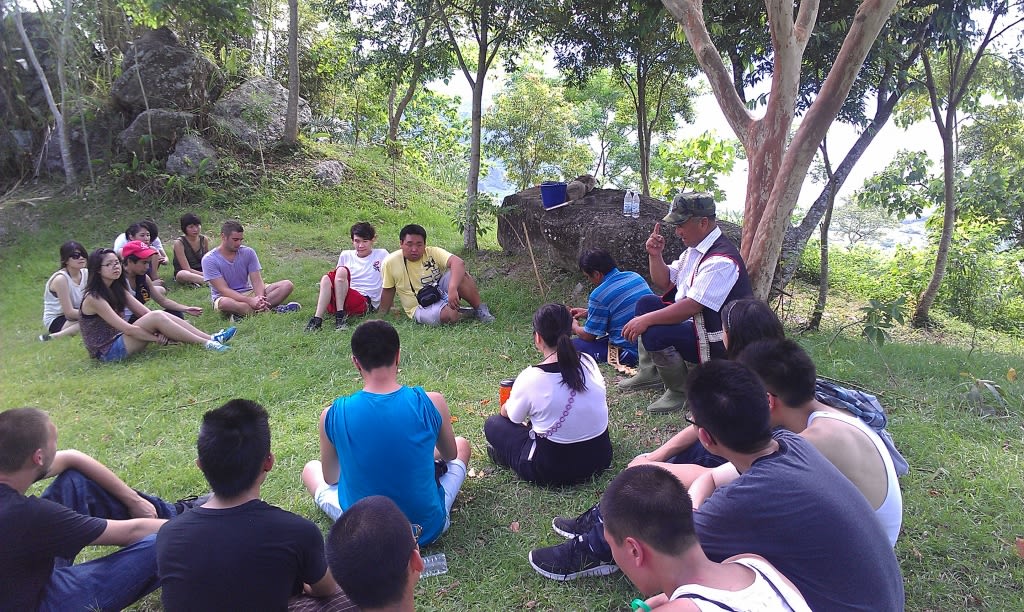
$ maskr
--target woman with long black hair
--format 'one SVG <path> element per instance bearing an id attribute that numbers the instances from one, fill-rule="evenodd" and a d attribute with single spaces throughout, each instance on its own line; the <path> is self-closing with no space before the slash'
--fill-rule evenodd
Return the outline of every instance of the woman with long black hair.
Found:
<path id="1" fill-rule="evenodd" d="M 48 279 L 44 290 L 43 323 L 48 332 L 39 336 L 40 341 L 48 341 L 54 338 L 75 335 L 79 330 L 79 311 L 87 282 L 87 250 L 79 243 L 72 240 L 64 243 L 60 248 L 61 268 Z"/>
<path id="2" fill-rule="evenodd" d="M 500 408 L 500 414 L 489 417 L 484 428 L 489 454 L 495 463 L 512 468 L 522 479 L 544 485 L 557 486 L 582 482 L 606 469 L 611 463 L 612 448 L 608 432 L 608 412 L 605 382 L 596 362 L 588 355 L 578 353 L 571 340 L 573 319 L 567 307 L 561 304 L 548 304 L 538 309 L 533 318 L 535 347 L 543 357 L 542 362 L 524 369 L 516 379 L 508 399 Z"/>
<path id="3" fill-rule="evenodd" d="M 112 249 L 98 249 L 89 256 L 88 265 L 89 276 L 80 311 L 80 327 L 83 340 L 90 356 L 105 362 L 122 360 L 135 353 L 145 349 L 152 341 L 165 346 L 171 341 L 203 345 L 209 350 L 224 351 L 229 348 L 224 344 L 236 331 L 233 326 L 212 336 L 200 331 L 189 323 L 164 311 L 151 311 L 133 296 L 123 278 L 122 261 Z M 140 318 L 130 324 L 122 317 L 125 307 Z"/>

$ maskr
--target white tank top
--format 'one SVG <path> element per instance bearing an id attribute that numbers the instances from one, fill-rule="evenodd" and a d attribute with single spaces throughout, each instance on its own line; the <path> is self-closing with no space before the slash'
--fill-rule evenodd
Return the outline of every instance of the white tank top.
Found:
<path id="1" fill-rule="evenodd" d="M 43 322 L 44 327 L 48 329 L 53 320 L 64 314 L 59 300 L 49 286 L 55 277 L 62 275 L 66 277 L 72 306 L 76 309 L 80 308 L 84 293 L 88 275 L 88 269 L 81 270 L 81 280 L 79 284 L 75 284 L 67 270 L 62 268 L 56 272 L 49 278 L 44 287 Z"/>
<path id="2" fill-rule="evenodd" d="M 751 558 L 741 558 L 730 562 L 740 564 L 755 571 L 755 579 L 751 585 L 738 591 L 731 591 L 711 588 L 695 584 L 681 585 L 672 594 L 669 600 L 688 599 L 702 611 L 711 612 L 811 612 L 801 594 L 783 580 L 775 568 L 759 559 Z"/>
<path id="3" fill-rule="evenodd" d="M 808 427 L 815 418 L 829 418 L 851 424 L 867 435 L 875 447 L 883 462 L 887 480 L 887 488 L 885 498 L 875 513 L 894 548 L 901 528 L 903 503 L 897 475 L 889 450 L 876 432 L 859 418 L 838 413 L 816 411 L 811 413 L 808 419 Z"/>

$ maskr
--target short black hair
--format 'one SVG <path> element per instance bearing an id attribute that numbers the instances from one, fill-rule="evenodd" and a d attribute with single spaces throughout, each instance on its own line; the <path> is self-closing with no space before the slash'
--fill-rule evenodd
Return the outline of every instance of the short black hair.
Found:
<path id="1" fill-rule="evenodd" d="M 233 497 L 245 491 L 257 480 L 265 460 L 270 454 L 271 437 L 267 412 L 261 405 L 251 400 L 233 399 L 216 409 L 207 412 L 203 417 L 197 441 L 197 450 L 200 467 L 214 493 L 224 497 Z"/>
<path id="2" fill-rule="evenodd" d="M 151 219 L 147 219 L 139 222 L 140 224 L 148 229 L 150 233 L 150 238 L 151 242 L 156 240 L 159 236 L 159 232 L 158 225 Z"/>
<path id="3" fill-rule="evenodd" d="M 357 236 L 365 240 L 373 240 L 376 236 L 376 232 L 374 226 L 367 222 L 356 222 L 350 229 L 350 238 L 354 238 Z"/>
<path id="4" fill-rule="evenodd" d="M 59 250 L 60 256 L 60 262 L 61 268 L 66 267 L 67 261 L 76 253 L 80 253 L 87 258 L 88 256 L 88 252 L 86 248 L 75 240 L 69 240 L 61 245 Z"/>
<path id="5" fill-rule="evenodd" d="M 406 236 L 411 234 L 421 236 L 426 243 L 427 238 L 427 234 L 425 229 L 421 226 L 417 224 L 408 224 L 401 229 L 399 237 L 401 242 L 403 242 Z"/>
<path id="6" fill-rule="evenodd" d="M 725 447 L 739 453 L 751 453 L 762 449 L 771 441 L 771 428 L 767 392 L 755 373 L 744 365 L 731 361 L 715 359 L 698 366 L 689 375 L 686 382 L 686 392 L 693 420 L 700 427 L 704 429 Z"/>
<path id="7" fill-rule="evenodd" d="M 49 433 L 49 426 L 50 420 L 48 414 L 40 409 L 28 407 L 10 409 L 0 413 L 0 473 L 13 473 L 19 471 L 35 451 L 46 446 Z"/>
<path id="8" fill-rule="evenodd" d="M 244 229 L 240 222 L 233 220 L 228 220 L 223 223 L 221 227 L 221 234 L 224 236 L 229 236 L 233 233 L 244 233 Z"/>
<path id="9" fill-rule="evenodd" d="M 606 275 L 613 269 L 617 268 L 617 263 L 611 254 L 607 251 L 603 249 L 595 249 L 586 251 L 580 255 L 578 262 L 581 271 L 588 275 L 598 272 Z"/>
<path id="10" fill-rule="evenodd" d="M 361 323 L 353 332 L 350 343 L 352 355 L 364 370 L 370 371 L 380 367 L 388 367 L 393 365 L 400 348 L 400 342 L 398 333 L 390 323 L 382 320 L 372 320 Z"/>
<path id="11" fill-rule="evenodd" d="M 145 229 L 148 231 L 152 231 L 141 222 L 135 222 L 128 226 L 125 231 L 125 236 L 128 241 L 134 240 L 134 236 L 143 229 Z M 151 239 L 152 241 L 152 234 Z"/>
<path id="12" fill-rule="evenodd" d="M 389 497 L 376 495 L 363 498 L 344 511 L 331 528 L 326 539 L 326 557 L 333 579 L 359 608 L 381 608 L 401 601 L 409 579 L 408 564 L 416 544 L 409 520 Z"/>
<path id="13" fill-rule="evenodd" d="M 661 553 L 668 555 L 678 555 L 697 543 L 692 516 L 692 502 L 686 490 L 674 475 L 662 468 L 654 465 L 639 465 L 620 472 L 608 486 L 600 501 L 600 511 L 606 530 L 619 544 L 627 537 L 633 537 L 643 541 Z"/>
<path id="14" fill-rule="evenodd" d="M 723 328 L 727 335 L 726 358 L 733 359 L 748 345 L 753 342 L 764 339 L 780 339 L 785 338 L 785 332 L 782 324 L 776 314 L 766 302 L 753 298 L 745 298 L 726 303 L 720 311 Z"/>
<path id="15" fill-rule="evenodd" d="M 195 214 L 190 212 L 186 213 L 180 217 L 180 227 L 182 232 L 185 232 L 187 227 L 190 225 L 201 225 L 201 219 Z"/>
<path id="16" fill-rule="evenodd" d="M 799 407 L 814 399 L 817 378 L 815 364 L 801 346 L 791 340 L 770 339 L 755 342 L 746 347 L 738 356 L 737 361 L 745 365 L 757 374 L 768 391 L 776 395 L 786 406 Z"/>

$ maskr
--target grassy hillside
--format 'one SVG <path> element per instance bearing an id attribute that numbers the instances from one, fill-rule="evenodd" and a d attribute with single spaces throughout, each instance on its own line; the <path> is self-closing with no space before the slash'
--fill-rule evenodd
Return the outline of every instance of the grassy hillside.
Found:
<path id="1" fill-rule="evenodd" d="M 398 228 L 412 221 L 427 227 L 430 243 L 459 252 L 462 238 L 449 221 L 457 199 L 425 185 L 401 170 L 392 193 L 390 164 L 376 155 L 343 155 L 354 175 L 339 189 L 322 189 L 303 179 L 309 162 L 299 157 L 274 168 L 264 187 L 247 196 L 211 198 L 208 207 L 146 207 L 151 200 L 117 187 L 98 189 L 84 198 L 45 197 L 42 191 L 22 191 L 0 203 L 0 279 L 0 409 L 31 404 L 49 410 L 60 430 L 60 446 L 90 452 L 135 486 L 171 499 L 204 491 L 203 477 L 194 464 L 196 431 L 202 413 L 235 396 L 258 400 L 270 411 L 276 464 L 264 487 L 264 499 L 327 525 L 298 481 L 303 463 L 317 456 L 317 416 L 326 403 L 361 386 L 351 362 L 347 332 L 303 333 L 322 274 L 333 265 L 353 222 L 365 219 L 377 225 L 381 247 L 396 249 Z M 1015 552 L 1014 539 L 1024 534 L 1024 495 L 1020 475 L 1022 449 L 1021 383 L 1005 380 L 1010 368 L 1022 369 L 1021 348 L 997 336 L 971 337 L 969 330 L 949 327 L 941 338 L 900 331 L 900 341 L 875 350 L 857 337 L 834 333 L 845 321 L 840 314 L 826 320 L 826 331 L 797 338 L 814 356 L 822 373 L 878 392 L 891 413 L 891 431 L 913 469 L 901 482 L 906 502 L 904 528 L 896 549 L 905 575 L 909 610 L 945 610 L 972 607 L 996 610 L 1024 609 L 1024 564 Z M 403 341 L 401 382 L 444 392 L 456 417 L 455 430 L 474 442 L 473 472 L 454 507 L 451 530 L 425 553 L 445 552 L 450 573 L 421 581 L 416 600 L 422 610 L 518 609 L 607 610 L 626 608 L 636 592 L 622 575 L 560 584 L 539 577 L 525 560 L 530 548 L 560 542 L 549 526 L 552 515 L 577 513 L 595 502 L 611 476 L 636 454 L 657 445 L 681 427 L 680 416 L 650 417 L 643 411 L 653 395 L 608 393 L 615 454 L 612 471 L 590 484 L 571 489 L 546 490 L 516 481 L 507 470 L 494 469 L 483 450 L 482 420 L 496 411 L 497 383 L 538 359 L 532 347 L 530 315 L 544 301 L 586 302 L 577 277 L 541 264 L 550 294 L 539 296 L 530 262 L 505 256 L 489 235 L 480 254 L 463 254 L 499 321 L 490 327 L 475 323 L 435 330 L 392 317 Z M 110 244 L 128 223 L 148 214 L 157 218 L 167 243 L 177 234 L 177 216 L 192 209 L 204 219 L 206 233 L 214 237 L 221 220 L 236 215 L 246 227 L 246 241 L 260 253 L 266 279 L 291 278 L 305 310 L 295 315 L 266 315 L 242 321 L 229 354 L 215 354 L 193 347 L 154 347 L 124 363 L 102 365 L 88 359 L 80 338 L 41 343 L 40 300 L 44 281 L 57 266 L 58 244 L 72 237 L 90 248 Z M 998 380 L 1009 406 L 980 412 L 960 401 L 973 378 Z M 195 322 L 209 332 L 225 325 L 210 309 L 208 291 L 171 287 L 173 299 L 207 309 Z M 787 312 L 809 312 L 798 299 Z M 155 596 L 140 607 L 159 609 Z M 795 330 L 798 320 L 790 313 L 786 324 Z"/>

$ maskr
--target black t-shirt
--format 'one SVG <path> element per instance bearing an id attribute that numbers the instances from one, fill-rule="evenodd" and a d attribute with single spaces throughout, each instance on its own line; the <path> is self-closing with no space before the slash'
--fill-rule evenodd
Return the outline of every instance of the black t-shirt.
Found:
<path id="1" fill-rule="evenodd" d="M 303 583 L 316 583 L 326 575 L 327 569 L 322 535 L 318 527 L 308 520 L 259 500 L 253 500 L 234 508 L 222 509 L 194 508 L 164 525 L 159 532 L 156 543 L 158 574 L 162 582 L 162 600 L 165 610 L 285 610 L 290 596 L 300 593 Z"/>
<path id="2" fill-rule="evenodd" d="M 0 610 L 33 610 L 37 608 L 53 570 L 55 558 L 73 559 L 79 552 L 102 534 L 108 524 L 106 520 L 83 515 L 57 503 L 32 496 L 26 497 L 7 485 L 0 483 L 0 579 L 3 583 L 0 593 Z"/>

